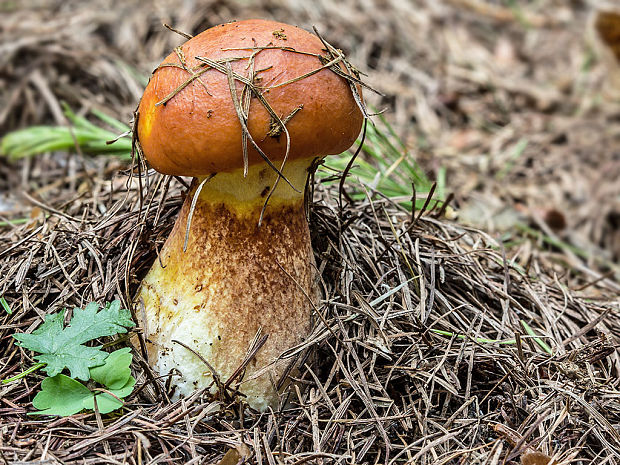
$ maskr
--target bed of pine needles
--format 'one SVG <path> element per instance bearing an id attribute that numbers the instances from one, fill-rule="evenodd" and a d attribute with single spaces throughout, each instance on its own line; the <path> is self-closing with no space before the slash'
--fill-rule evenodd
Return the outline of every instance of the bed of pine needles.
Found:
<path id="1" fill-rule="evenodd" d="M 497 463 L 516 459 L 532 449 L 557 458 L 557 463 L 613 463 L 620 452 L 618 386 L 620 362 L 613 338 L 620 330 L 617 304 L 589 299 L 567 285 L 565 277 L 550 273 L 534 258 L 525 269 L 508 260 L 501 243 L 481 231 L 466 228 L 437 216 L 439 209 L 410 212 L 371 192 L 365 200 L 338 207 L 338 189 L 317 185 L 311 213 L 312 232 L 324 296 L 312 334 L 296 354 L 303 368 L 278 410 L 260 414 L 242 408 L 239 402 L 223 403 L 203 391 L 173 404 L 166 400 L 170 379 L 156 379 L 137 354 L 133 368 L 139 385 L 120 412 L 101 417 L 92 412 L 61 419 L 27 416 L 42 376 L 35 374 L 0 387 L 1 414 L 0 457 L 7 463 L 27 463 L 36 459 L 47 463 L 216 463 L 228 454 L 251 463 Z M 0 315 L 2 377 L 15 375 L 32 365 L 30 354 L 15 346 L 11 334 L 39 326 L 45 313 L 120 297 L 126 305 L 170 230 L 182 200 L 183 186 L 176 180 L 153 174 L 147 179 L 130 178 L 104 160 L 88 161 L 72 176 L 49 160 L 41 160 L 37 167 L 47 189 L 58 191 L 58 201 L 48 205 L 31 196 L 37 212 L 26 224 L 3 230 L 0 236 L 0 291 L 14 311 Z"/>
<path id="2" fill-rule="evenodd" d="M 620 463 L 620 358 L 616 345 L 620 327 L 617 274 L 618 138 L 617 109 L 594 97 L 605 71 L 595 66 L 572 81 L 559 79 L 582 67 L 589 52 L 575 28 L 586 25 L 587 8 L 579 2 L 538 2 L 513 11 L 501 2 L 461 0 L 406 2 L 346 2 L 336 11 L 325 0 L 310 11 L 298 3 L 200 1 L 201 15 L 188 10 L 190 2 L 170 2 L 155 13 L 137 3 L 109 1 L 109 8 L 65 1 L 9 11 L 0 26 L 0 84 L 5 104 L 0 110 L 0 129 L 8 130 L 40 122 L 65 124 L 61 99 L 82 113 L 97 107 L 128 120 L 142 91 L 142 77 L 172 49 L 175 35 L 161 29 L 162 16 L 179 29 L 194 32 L 234 17 L 268 16 L 306 26 L 318 22 L 327 38 L 340 37 L 355 63 L 365 64 L 371 82 L 387 95 L 371 104 L 391 107 L 390 119 L 407 145 L 419 148 L 416 158 L 431 172 L 437 162 L 448 169 L 460 220 L 445 218 L 449 210 L 433 202 L 412 211 L 350 177 L 344 188 L 366 194 L 341 203 L 337 184 L 318 177 L 310 212 L 311 230 L 323 295 L 310 337 L 293 355 L 302 368 L 277 409 L 259 415 L 236 401 L 224 402 L 202 391 L 174 403 L 168 400 L 174 380 L 156 377 L 136 352 L 132 369 L 138 383 L 122 410 L 104 416 L 88 411 L 67 418 L 28 416 L 44 375 L 36 373 L 0 386 L 0 464 L 144 464 L 148 463 L 261 464 L 587 464 Z M 184 181 L 150 172 L 139 177 L 126 163 L 110 158 L 53 153 L 12 164 L 0 158 L 0 214 L 0 239 L 0 294 L 10 311 L 0 306 L 0 377 L 5 380 L 33 366 L 32 354 L 16 346 L 12 334 L 36 329 L 48 313 L 118 298 L 128 307 L 139 282 L 170 231 L 183 200 Z M 490 223 L 463 226 L 479 208 L 492 211 Z M 505 232 L 496 223 L 506 208 L 521 215 Z M 558 229 L 548 218 L 553 210 L 562 221 Z M 499 30 L 515 42 L 496 41 Z M 482 208 L 470 200 L 484 194 Z M 117 348 L 129 342 L 104 340 Z"/>

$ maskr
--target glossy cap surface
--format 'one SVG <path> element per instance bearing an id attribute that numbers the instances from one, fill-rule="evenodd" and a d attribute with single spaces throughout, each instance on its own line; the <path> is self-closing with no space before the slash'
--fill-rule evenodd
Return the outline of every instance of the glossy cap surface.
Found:
<path id="1" fill-rule="evenodd" d="M 234 72 L 247 78 L 254 68 L 254 84 L 278 116 L 283 120 L 300 108 L 286 124 L 290 137 L 289 159 L 309 158 L 341 153 L 350 147 L 360 132 L 363 118 L 347 81 L 327 68 L 297 81 L 278 86 L 322 67 L 319 56 L 327 56 L 320 38 L 302 29 L 273 21 L 248 20 L 216 26 L 194 37 L 168 56 L 153 74 L 139 105 L 138 136 L 144 153 L 151 165 L 160 172 L 173 175 L 198 176 L 230 171 L 243 167 L 242 128 L 234 105 L 227 74 L 211 68 L 195 57 L 203 57 L 229 65 Z M 286 137 L 284 133 L 273 135 L 274 120 L 256 96 L 252 95 L 249 108 L 248 129 L 253 139 L 274 163 L 283 159 L 286 152 Z M 249 164 L 262 163 L 263 159 L 248 140 Z M 236 94 L 242 106 L 244 84 L 235 79 Z"/>

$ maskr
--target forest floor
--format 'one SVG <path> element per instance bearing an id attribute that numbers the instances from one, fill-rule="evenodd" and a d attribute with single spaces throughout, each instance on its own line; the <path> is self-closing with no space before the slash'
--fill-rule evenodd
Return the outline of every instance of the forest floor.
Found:
<path id="1" fill-rule="evenodd" d="M 343 51 L 382 95 L 366 94 L 368 106 L 382 114 L 389 127 L 377 117 L 377 127 L 432 179 L 437 179 L 450 206 L 412 212 L 394 199 L 374 192 L 354 203 L 339 205 L 337 189 L 323 179 L 316 187 L 311 216 L 316 259 L 325 284 L 321 313 L 308 342 L 292 362 L 302 363 L 297 385 L 277 411 L 262 414 L 242 409 L 240 399 L 214 398 L 206 390 L 174 403 L 169 400 L 171 380 L 156 380 L 138 353 L 132 368 L 139 386 L 120 411 L 110 415 L 87 412 L 60 419 L 27 415 L 44 376 L 35 373 L 0 387 L 0 463 L 238 463 L 480 463 L 569 463 L 620 463 L 620 358 L 615 337 L 620 329 L 620 91 L 610 86 L 607 67 L 591 28 L 592 8 L 583 1 L 382 0 L 178 1 L 159 2 L 30 0 L 0 4 L 0 135 L 35 124 L 67 125 L 62 103 L 88 118 L 97 109 L 129 125 L 151 71 L 183 38 L 162 26 L 163 22 L 191 34 L 233 19 L 264 17 L 318 30 L 329 42 Z M 0 157 L 0 294 L 9 310 L 0 308 L 0 374 L 7 379 L 33 366 L 32 354 L 16 346 L 12 334 L 34 330 L 47 314 L 117 298 L 128 308 L 139 281 L 155 258 L 156 246 L 169 233 L 182 201 L 183 183 L 153 173 L 147 186 L 132 177 L 127 162 L 110 156 L 86 157 L 74 153 L 54 152 L 15 161 Z M 346 189 L 364 193 L 363 181 L 351 175 Z"/>

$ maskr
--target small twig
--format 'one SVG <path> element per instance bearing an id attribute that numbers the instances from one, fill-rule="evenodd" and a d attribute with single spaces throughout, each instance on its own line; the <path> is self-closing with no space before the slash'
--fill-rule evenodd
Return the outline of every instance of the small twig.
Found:
<path id="1" fill-rule="evenodd" d="M 177 29 L 166 23 L 163 23 L 163 26 L 169 30 L 180 35 L 188 40 L 193 38 L 194 36 L 188 33 L 186 33 Z"/>

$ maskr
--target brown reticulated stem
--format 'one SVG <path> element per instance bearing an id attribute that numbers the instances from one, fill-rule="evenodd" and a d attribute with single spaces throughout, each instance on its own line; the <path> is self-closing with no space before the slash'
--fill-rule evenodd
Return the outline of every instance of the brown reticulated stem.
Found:
<path id="1" fill-rule="evenodd" d="M 312 307 L 317 295 L 313 290 L 314 262 L 302 195 L 282 181 L 274 192 L 259 228 L 257 221 L 267 193 L 274 182 L 274 172 L 264 165 L 251 165 L 245 178 L 241 169 L 231 173 L 220 173 L 204 184 L 198 195 L 194 196 L 201 179 L 195 179 L 171 234 L 160 253 L 160 257 L 143 281 L 139 294 L 147 310 L 143 325 L 149 349 L 149 359 L 158 373 L 168 373 L 174 370 L 182 375 L 173 382 L 179 394 L 187 395 L 196 389 L 211 385 L 217 390 L 212 371 L 224 384 L 245 359 L 259 330 L 269 338 L 248 362 L 244 379 L 250 377 L 253 372 L 276 361 L 283 351 L 302 342 L 310 328 Z M 262 409 L 277 404 L 277 392 L 274 388 L 290 360 L 282 360 L 275 363 L 258 379 L 244 383 L 240 375 L 232 384 L 231 388 L 241 382 L 239 389 L 253 408 Z M 312 159 L 300 159 L 286 164 L 284 173 L 295 186 L 304 186 Z M 195 202 L 191 223 L 187 226 L 192 198 Z M 208 365 L 191 351 L 186 346 L 202 356 Z M 188 230 L 186 251 L 182 252 Z"/>

